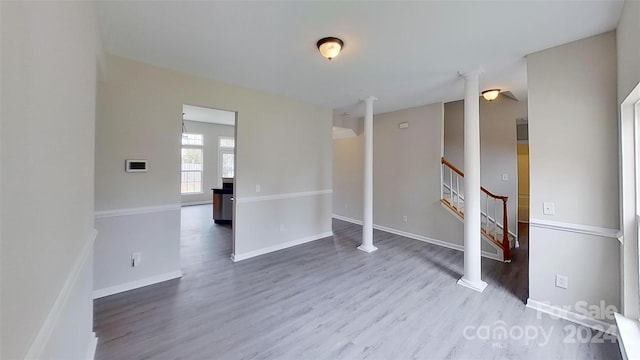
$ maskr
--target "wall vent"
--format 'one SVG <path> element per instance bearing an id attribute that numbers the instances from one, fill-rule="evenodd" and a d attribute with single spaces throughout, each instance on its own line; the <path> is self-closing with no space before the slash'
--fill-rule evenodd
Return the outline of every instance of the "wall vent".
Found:
<path id="1" fill-rule="evenodd" d="M 147 164 L 148 160 L 137 160 L 129 159 L 131 160 L 126 160 L 125 165 L 125 171 L 128 172 L 146 172 L 148 171 Z"/>

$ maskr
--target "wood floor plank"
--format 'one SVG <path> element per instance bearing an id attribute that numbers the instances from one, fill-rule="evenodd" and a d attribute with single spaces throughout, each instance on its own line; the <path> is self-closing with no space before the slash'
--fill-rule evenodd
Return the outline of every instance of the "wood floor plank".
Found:
<path id="1" fill-rule="evenodd" d="M 210 206 L 183 207 L 181 249 L 183 278 L 95 300 L 94 328 L 99 337 L 96 359 L 411 359 L 584 359 L 620 359 L 616 343 L 567 343 L 565 326 L 576 326 L 563 320 L 556 320 L 526 308 L 528 259 L 526 239 L 521 240 L 521 247 L 513 252 L 513 262 L 509 265 L 482 258 L 483 278 L 490 284 L 483 294 L 478 293 L 455 284 L 463 270 L 463 253 L 380 231 L 374 231 L 374 240 L 379 250 L 369 255 L 356 249 L 360 242 L 361 227 L 334 219 L 334 236 L 303 245 L 235 263 L 229 260 L 231 249 L 231 227 L 216 225 L 211 221 Z M 540 337 L 529 341 L 512 338 L 496 341 L 465 337 L 465 328 L 488 327 L 492 329 L 502 324 L 508 328 L 541 329 L 551 334 L 544 347 Z"/>

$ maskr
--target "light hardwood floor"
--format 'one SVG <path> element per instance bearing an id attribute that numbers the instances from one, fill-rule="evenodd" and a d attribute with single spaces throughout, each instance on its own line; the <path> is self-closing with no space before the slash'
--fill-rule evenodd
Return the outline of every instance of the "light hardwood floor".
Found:
<path id="1" fill-rule="evenodd" d="M 360 226 L 334 220 L 334 236 L 307 244 L 235 263 L 230 261 L 231 227 L 215 225 L 211 219 L 210 205 L 182 208 L 182 254 L 183 278 L 95 300 L 95 330 L 99 339 L 96 359 L 497 359 L 620 359 L 617 343 L 579 342 L 596 333 L 568 322 L 540 314 L 523 306 L 527 295 L 527 244 L 525 240 L 513 255 L 513 261 L 510 265 L 482 259 L 483 279 L 490 284 L 482 295 L 455 284 L 462 272 L 463 256 L 460 252 L 378 231 L 373 234 L 378 252 L 367 254 L 356 249 L 360 241 Z M 505 339 L 493 337 L 502 326 L 509 332 Z M 571 343 L 573 329 L 583 336 Z M 519 337 L 523 332 L 529 332 L 530 340 Z"/>

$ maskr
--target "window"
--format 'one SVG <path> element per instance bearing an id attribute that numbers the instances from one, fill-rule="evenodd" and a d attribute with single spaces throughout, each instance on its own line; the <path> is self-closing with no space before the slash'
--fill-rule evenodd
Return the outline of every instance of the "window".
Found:
<path id="1" fill-rule="evenodd" d="M 191 134 L 185 133 L 183 134 L 182 135 L 182 145 L 189 145 L 202 146 L 203 144 L 203 135 L 201 134 Z"/>
<path id="2" fill-rule="evenodd" d="M 235 139 L 232 137 L 219 137 L 219 173 L 221 178 L 233 178 L 235 175 L 234 167 L 235 165 L 234 161 L 235 153 Z"/>
<path id="3" fill-rule="evenodd" d="M 184 133 L 182 137 L 181 162 L 181 194 L 194 194 L 203 192 L 203 134 L 188 134 Z"/>
<path id="4" fill-rule="evenodd" d="M 219 147 L 224 148 L 234 148 L 235 146 L 235 139 L 230 137 L 220 137 L 219 140 Z"/>

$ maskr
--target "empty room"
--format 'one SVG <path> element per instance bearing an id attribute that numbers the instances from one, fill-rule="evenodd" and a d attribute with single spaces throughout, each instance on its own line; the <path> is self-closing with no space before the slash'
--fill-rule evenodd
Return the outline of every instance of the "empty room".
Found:
<path id="1" fill-rule="evenodd" d="M 631 0 L 577 1 L 27 1 L 0 1 L 0 359 L 640 359 L 640 267 L 639 262 L 640 184 L 640 1 Z"/>

